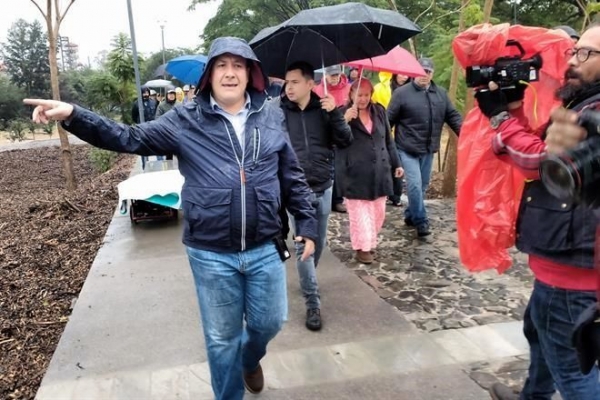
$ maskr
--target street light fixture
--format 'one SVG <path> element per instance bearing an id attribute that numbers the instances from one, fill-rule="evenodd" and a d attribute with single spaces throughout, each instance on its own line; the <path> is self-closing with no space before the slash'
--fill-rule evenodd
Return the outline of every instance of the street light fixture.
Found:
<path id="1" fill-rule="evenodd" d="M 166 63 L 165 52 L 164 30 L 164 29 L 166 25 L 166 21 L 164 20 L 159 20 L 158 22 L 161 29 L 162 47 L 163 64 L 165 64 Z"/>

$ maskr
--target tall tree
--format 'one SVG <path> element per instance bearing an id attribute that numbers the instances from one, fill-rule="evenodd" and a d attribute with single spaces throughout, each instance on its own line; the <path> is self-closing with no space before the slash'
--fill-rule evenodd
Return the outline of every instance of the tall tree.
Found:
<path id="1" fill-rule="evenodd" d="M 46 23 L 49 48 L 48 54 L 51 79 L 52 96 L 54 100 L 60 100 L 59 77 L 57 62 L 57 41 L 61 24 L 75 0 L 68 0 L 67 6 L 61 10 L 60 0 L 45 0 L 45 12 L 38 1 L 44 2 L 44 0 L 30 0 L 40 12 L 44 18 Z M 67 188 L 73 191 L 76 187 L 76 181 L 73 168 L 72 153 L 67 134 L 58 123 L 58 130 L 61 147 L 61 155 L 63 167 L 63 172 L 65 176 Z"/>
<path id="2" fill-rule="evenodd" d="M 100 114 L 109 117 L 113 117 L 116 112 L 121 110 L 121 104 L 120 83 L 113 75 L 105 71 L 95 71 L 85 82 L 85 99 L 89 107 Z"/>
<path id="3" fill-rule="evenodd" d="M 442 195 L 445 197 L 451 197 L 455 196 L 456 192 L 457 164 L 457 140 L 456 136 L 448 132 L 448 141 L 446 145 L 447 146 L 444 173 L 444 178 L 442 186 Z M 448 94 L 453 104 L 456 104 L 459 82 L 459 73 L 461 72 L 461 68 L 456 58 L 454 57 Z M 465 29 L 466 21 L 467 7 L 472 0 L 462 0 L 461 11 L 459 20 L 458 31 L 460 33 Z"/>
<path id="4" fill-rule="evenodd" d="M 334 5 L 348 2 L 343 0 L 223 0 L 216 14 L 206 26 L 202 35 L 204 51 L 207 51 L 214 39 L 221 36 L 235 36 L 249 40 L 257 34 L 261 29 L 278 24 L 292 17 L 301 10 L 323 6 Z M 384 8 L 388 5 L 387 0 L 364 0 L 363 3 Z M 196 6 L 208 3 L 215 0 L 191 0 L 190 10 L 194 10 Z"/>
<path id="5" fill-rule="evenodd" d="M 22 19 L 18 19 L 9 30 L 7 36 L 7 42 L 3 44 L 0 53 L 5 62 L 8 74 L 14 84 L 24 89 L 27 96 L 36 97 L 44 97 L 48 96 L 50 89 L 49 81 L 50 75 L 50 70 L 48 56 L 48 43 L 46 34 L 43 31 L 41 24 L 37 21 L 30 23 Z"/>
<path id="6" fill-rule="evenodd" d="M 4 129 L 8 122 L 23 117 L 24 109 L 22 105 L 22 100 L 25 95 L 24 90 L 13 83 L 6 77 L 0 74 L 0 93 L 3 93 L 0 97 L 0 129 Z"/>
<path id="7" fill-rule="evenodd" d="M 107 57 L 106 65 L 108 70 L 116 79 L 119 84 L 119 88 L 118 92 L 121 111 L 122 122 L 127 123 L 131 123 L 130 104 L 134 90 L 134 85 L 135 73 L 133 59 L 132 43 L 130 37 L 123 33 L 121 33 L 112 40 L 112 48 Z M 139 57 L 140 64 L 144 60 Z"/>

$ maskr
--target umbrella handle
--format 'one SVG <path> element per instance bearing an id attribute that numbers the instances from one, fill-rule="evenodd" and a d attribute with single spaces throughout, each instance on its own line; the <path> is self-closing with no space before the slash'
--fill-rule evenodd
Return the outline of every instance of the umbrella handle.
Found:
<path id="1" fill-rule="evenodd" d="M 326 77 L 326 73 L 324 64 L 324 60 L 322 44 L 320 41 L 321 58 L 322 62 L 322 76 L 324 91 L 324 96 L 327 97 L 328 95 L 327 81 Z"/>
<path id="2" fill-rule="evenodd" d="M 358 94 L 363 76 L 363 70 L 362 66 L 359 70 L 359 78 L 356 90 L 354 97 L 353 104 L 357 105 Z"/>

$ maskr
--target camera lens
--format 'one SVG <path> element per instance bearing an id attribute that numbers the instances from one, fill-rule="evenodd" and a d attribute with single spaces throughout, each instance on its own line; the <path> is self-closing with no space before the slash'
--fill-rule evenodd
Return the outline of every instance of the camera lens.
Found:
<path id="1" fill-rule="evenodd" d="M 551 155 L 540 164 L 540 176 L 548 191 L 556 198 L 567 201 L 575 201 L 586 204 L 596 204 L 600 199 L 600 195 L 598 183 L 600 182 L 600 136 L 591 136 L 575 148 L 559 155 Z"/>
<path id="2" fill-rule="evenodd" d="M 573 200 L 576 196 L 578 192 L 577 173 L 574 169 L 572 163 L 566 162 L 558 157 L 550 157 L 542 162 L 540 168 L 540 173 L 542 181 L 546 187 L 547 190 L 555 197 L 562 200 Z"/>

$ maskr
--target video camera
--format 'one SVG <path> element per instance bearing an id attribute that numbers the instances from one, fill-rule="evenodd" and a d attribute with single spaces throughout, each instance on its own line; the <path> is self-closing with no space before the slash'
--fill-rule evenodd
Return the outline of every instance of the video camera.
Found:
<path id="1" fill-rule="evenodd" d="M 548 191 L 554 196 L 559 199 L 574 201 L 590 206 L 600 206 L 600 112 L 591 110 L 585 110 L 580 114 L 578 122 L 588 133 L 587 139 L 571 150 L 559 155 L 551 155 L 540 164 L 540 176 Z"/>
<path id="2" fill-rule="evenodd" d="M 486 86 L 493 80 L 501 88 L 506 87 L 515 86 L 521 81 L 530 82 L 539 80 L 539 71 L 542 67 L 543 63 L 542 57 L 538 54 L 529 59 L 523 59 L 525 52 L 523 48 L 519 42 L 515 40 L 508 40 L 505 47 L 515 47 L 519 50 L 520 54 L 515 56 L 507 56 L 496 59 L 494 65 L 470 66 L 466 68 L 466 83 L 468 87 L 474 88 L 475 87 Z"/>

